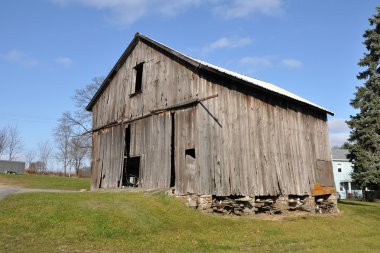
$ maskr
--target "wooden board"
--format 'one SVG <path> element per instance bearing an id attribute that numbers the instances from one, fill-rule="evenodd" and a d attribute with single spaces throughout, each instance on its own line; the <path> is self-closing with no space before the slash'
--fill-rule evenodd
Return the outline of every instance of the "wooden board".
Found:
<path id="1" fill-rule="evenodd" d="M 320 184 L 322 186 L 328 186 L 335 187 L 334 177 L 332 167 L 332 163 L 331 161 L 317 160 L 316 163 L 316 182 Z"/>
<path id="2" fill-rule="evenodd" d="M 319 184 L 315 184 L 311 190 L 311 196 L 317 196 L 328 195 L 336 193 L 336 191 L 335 187 L 332 187 L 322 186 Z"/>

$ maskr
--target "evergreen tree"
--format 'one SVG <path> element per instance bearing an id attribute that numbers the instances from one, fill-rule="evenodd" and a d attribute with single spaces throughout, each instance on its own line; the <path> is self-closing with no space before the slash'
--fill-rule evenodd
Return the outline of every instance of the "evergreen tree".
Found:
<path id="1" fill-rule="evenodd" d="M 350 144 L 348 143 L 350 142 L 344 142 L 340 147 L 340 149 L 349 149 Z"/>
<path id="2" fill-rule="evenodd" d="M 366 30 L 363 36 L 365 39 L 364 44 L 367 50 L 363 57 L 357 64 L 365 69 L 356 77 L 364 82 L 363 86 L 356 87 L 355 97 L 351 101 L 351 106 L 358 110 L 357 114 L 349 118 L 348 124 L 351 129 L 349 141 L 349 153 L 348 157 L 354 166 L 352 177 L 363 189 L 369 186 L 380 186 L 380 7 L 376 7 L 378 13 L 369 19 L 370 29 Z"/>

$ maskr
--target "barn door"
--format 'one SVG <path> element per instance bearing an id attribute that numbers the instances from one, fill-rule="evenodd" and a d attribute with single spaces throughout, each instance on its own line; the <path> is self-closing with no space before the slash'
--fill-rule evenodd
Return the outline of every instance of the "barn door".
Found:
<path id="1" fill-rule="evenodd" d="M 195 127 L 196 113 L 196 106 L 191 108 L 183 109 L 175 111 L 175 128 L 174 133 L 175 151 L 174 149 L 175 158 L 176 192 L 182 194 L 189 192 L 194 193 L 198 191 L 199 187 L 199 167 L 197 159 L 198 152 L 197 147 L 197 135 Z"/>
<path id="2" fill-rule="evenodd" d="M 93 133 L 93 161 L 92 188 L 116 188 L 120 187 L 121 176 L 123 159 L 123 129 L 121 125 L 116 126 L 101 130 Z"/>
<path id="3" fill-rule="evenodd" d="M 164 112 L 152 116 L 131 122 L 127 129 L 124 148 L 124 152 L 127 162 L 124 173 L 125 179 L 123 184 L 127 186 L 137 186 L 145 188 L 167 188 L 170 184 L 170 174 L 171 158 L 170 154 L 171 142 L 171 116 L 170 112 Z"/>

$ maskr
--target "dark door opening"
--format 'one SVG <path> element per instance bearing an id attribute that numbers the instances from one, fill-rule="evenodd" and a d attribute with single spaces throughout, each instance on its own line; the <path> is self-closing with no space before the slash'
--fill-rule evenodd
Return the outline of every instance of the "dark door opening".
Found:
<path id="1" fill-rule="evenodd" d="M 131 157 L 130 154 L 130 148 L 131 142 L 130 144 L 131 135 L 130 126 L 128 126 L 125 130 L 125 140 L 124 159 L 122 183 L 123 188 L 124 187 L 138 187 L 140 182 L 139 183 L 140 171 L 140 158 L 139 156 Z"/>
<path id="2" fill-rule="evenodd" d="M 171 166 L 170 187 L 174 187 L 175 185 L 176 178 L 175 173 L 175 113 L 171 113 Z"/>
<path id="3" fill-rule="evenodd" d="M 126 172 L 127 170 L 126 180 L 127 178 L 126 185 L 124 186 L 137 187 L 139 186 L 139 180 L 140 162 L 140 157 L 138 156 L 136 157 L 131 157 L 127 159 L 127 167 Z"/>

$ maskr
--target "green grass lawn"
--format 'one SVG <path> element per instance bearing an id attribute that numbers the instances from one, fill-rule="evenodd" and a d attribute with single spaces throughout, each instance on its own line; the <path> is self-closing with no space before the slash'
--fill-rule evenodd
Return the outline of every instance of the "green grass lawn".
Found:
<path id="1" fill-rule="evenodd" d="M 261 220 L 250 217 L 229 217 L 204 214 L 186 207 L 178 199 L 164 195 L 145 195 L 141 193 L 120 192 L 116 193 L 104 192 L 86 192 L 82 193 L 28 193 L 9 196 L 0 202 L 0 252 L 165 252 L 380 252 L 380 203 L 374 203 L 346 201 L 340 203 L 339 207 L 344 213 L 338 216 L 315 216 L 295 217 L 280 221 Z"/>
<path id="2" fill-rule="evenodd" d="M 90 189 L 90 179 L 86 178 L 73 178 L 54 176 L 41 175 L 25 174 L 18 174 L 14 175 L 6 174 L 0 174 L 0 183 L 5 184 L 18 186 L 28 188 L 56 189 L 75 190 L 86 189 Z"/>

